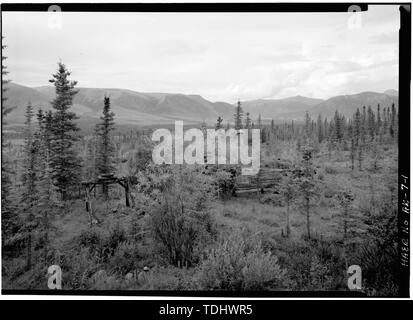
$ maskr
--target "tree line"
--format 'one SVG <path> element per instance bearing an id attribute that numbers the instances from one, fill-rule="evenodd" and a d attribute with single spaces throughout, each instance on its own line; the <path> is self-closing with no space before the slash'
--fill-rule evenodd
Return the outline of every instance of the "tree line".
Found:
<path id="1" fill-rule="evenodd" d="M 78 134 L 79 129 L 76 123 L 78 116 L 71 110 L 73 99 L 77 92 L 75 88 L 77 82 L 69 79 L 71 73 L 63 63 L 59 62 L 57 70 L 49 81 L 54 85 L 56 96 L 51 103 L 51 110 L 44 110 L 40 107 L 35 115 L 31 102 L 27 104 L 25 115 L 25 123 L 21 181 L 22 187 L 18 196 L 18 206 L 10 207 L 10 187 L 9 170 L 2 170 L 2 202 L 6 213 L 2 218 L 3 230 L 3 238 L 11 247 L 18 242 L 22 242 L 27 251 L 27 268 L 31 266 L 33 237 L 43 238 L 44 260 L 47 261 L 48 252 L 47 247 L 50 228 L 49 218 L 59 204 L 69 199 L 74 187 L 79 185 L 81 177 L 82 162 L 79 153 L 78 142 L 80 138 Z M 112 174 L 115 169 L 113 163 L 114 149 L 110 135 L 114 128 L 114 114 L 111 110 L 110 99 L 107 95 L 103 99 L 103 106 L 102 115 L 95 127 L 96 162 L 94 163 L 98 175 Z M 108 189 L 103 187 L 103 194 L 107 196 Z M 8 109 L 3 108 L 3 117 Z M 2 161 L 2 165 L 7 164 L 7 161 Z"/>

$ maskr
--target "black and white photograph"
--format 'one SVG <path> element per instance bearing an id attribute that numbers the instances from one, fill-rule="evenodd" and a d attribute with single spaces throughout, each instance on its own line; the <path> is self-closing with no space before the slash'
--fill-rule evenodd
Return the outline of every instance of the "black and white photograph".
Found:
<path id="1" fill-rule="evenodd" d="M 244 296 L 343 295 L 347 297 L 406 297 L 410 269 L 409 242 L 409 220 L 410 154 L 409 126 L 410 106 L 410 4 L 341 4 L 340 10 L 324 10 L 321 3 L 285 10 L 281 7 L 246 6 L 176 7 L 115 7 L 97 3 L 92 7 L 51 4 L 36 7 L 2 4 L 1 21 L 2 28 L 1 223 L 1 285 L 3 294 L 19 292 L 112 294 L 207 296 Z M 408 15 L 408 66 L 401 68 L 402 15 Z M 403 85 L 400 70 L 408 72 L 407 101 L 399 99 Z M 408 166 L 400 167 L 401 151 Z"/>

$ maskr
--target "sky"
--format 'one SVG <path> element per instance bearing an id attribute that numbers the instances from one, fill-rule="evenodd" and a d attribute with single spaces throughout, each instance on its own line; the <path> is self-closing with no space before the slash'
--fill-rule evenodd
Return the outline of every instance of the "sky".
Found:
<path id="1" fill-rule="evenodd" d="M 48 81 L 56 70 L 58 61 L 62 61 L 72 72 L 72 80 L 78 80 L 78 87 L 121 88 L 144 92 L 158 92 L 198 94 L 212 101 L 224 101 L 232 103 L 237 100 L 276 99 L 299 95 L 324 99 L 338 95 L 372 91 L 382 92 L 388 89 L 398 89 L 398 48 L 399 8 L 394 5 L 369 6 L 369 10 L 358 14 L 348 13 L 109 13 L 60 13 L 60 18 L 46 12 L 2 12 L 2 31 L 7 48 L 4 53 L 11 81 L 28 86 L 40 86 L 49 85 Z"/>

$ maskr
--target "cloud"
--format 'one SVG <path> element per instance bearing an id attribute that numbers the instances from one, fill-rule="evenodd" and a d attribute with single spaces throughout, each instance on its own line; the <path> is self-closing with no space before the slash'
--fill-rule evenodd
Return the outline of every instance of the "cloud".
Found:
<path id="1" fill-rule="evenodd" d="M 398 42 L 398 33 L 396 32 L 387 32 L 389 33 L 384 33 L 377 35 L 372 35 L 370 38 L 371 43 L 378 44 L 384 44 L 382 45 L 391 44 L 397 44 Z"/>
<path id="2" fill-rule="evenodd" d="M 15 82 L 31 86 L 48 85 L 47 81 L 56 68 L 56 63 L 60 58 L 72 71 L 72 77 L 77 80 L 80 87 L 123 88 L 144 92 L 173 92 L 199 94 L 210 100 L 234 102 L 238 99 L 280 98 L 296 94 L 325 98 L 354 91 L 379 90 L 397 87 L 398 46 L 397 39 L 399 13 L 397 6 L 369 6 L 369 10 L 362 13 L 362 29 L 354 30 L 347 28 L 348 13 L 219 13 L 188 13 L 184 14 L 162 13 L 63 13 L 63 29 L 53 30 L 47 27 L 47 19 L 44 13 L 3 12 L 3 33 L 6 37 L 9 75 Z"/>

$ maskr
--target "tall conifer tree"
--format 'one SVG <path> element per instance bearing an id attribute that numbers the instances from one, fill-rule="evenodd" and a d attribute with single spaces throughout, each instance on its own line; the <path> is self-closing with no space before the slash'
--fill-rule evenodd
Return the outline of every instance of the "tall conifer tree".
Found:
<path id="1" fill-rule="evenodd" d="M 216 128 L 215 126 L 216 130 L 222 129 L 223 127 L 223 123 L 222 125 L 223 119 L 220 115 L 217 119 Z"/>
<path id="2" fill-rule="evenodd" d="M 98 138 L 98 150 L 96 162 L 97 166 L 97 171 L 99 175 L 104 175 L 113 174 L 115 170 L 114 163 L 114 154 L 115 150 L 113 144 L 111 140 L 111 131 L 115 130 L 114 123 L 114 114 L 111 110 L 110 103 L 110 98 L 105 96 L 104 101 L 103 113 L 100 119 L 102 121 L 96 125 L 96 131 Z M 103 187 L 103 192 L 106 197 L 108 196 L 108 189 L 105 184 Z"/>
<path id="3" fill-rule="evenodd" d="M 57 72 L 51 76 L 54 77 L 49 81 L 55 85 L 56 97 L 52 102 L 52 106 L 54 110 L 51 140 L 51 149 L 50 164 L 52 177 L 54 184 L 61 195 L 61 200 L 66 200 L 67 196 L 67 192 L 71 186 L 77 183 L 79 178 L 80 163 L 74 144 L 78 139 L 76 132 L 79 130 L 75 122 L 78 118 L 74 112 L 70 111 L 73 102 L 73 98 L 77 92 L 75 89 L 76 81 L 70 81 L 68 78 L 71 74 L 63 63 L 59 62 Z"/>
<path id="4" fill-rule="evenodd" d="M 317 126 L 318 138 L 318 142 L 321 143 L 324 139 L 324 128 L 321 116 L 321 114 L 319 114 L 317 120 Z"/>
<path id="5" fill-rule="evenodd" d="M 238 99 L 238 101 L 234 116 L 235 129 L 238 130 L 242 129 L 242 123 L 243 111 L 241 105 L 241 103 Z"/>

